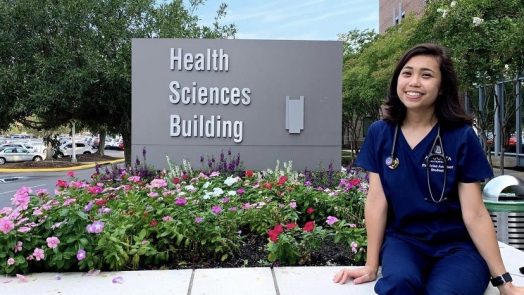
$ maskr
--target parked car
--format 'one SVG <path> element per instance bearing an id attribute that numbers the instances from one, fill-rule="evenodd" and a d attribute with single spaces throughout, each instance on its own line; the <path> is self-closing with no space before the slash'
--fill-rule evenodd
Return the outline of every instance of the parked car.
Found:
<path id="1" fill-rule="evenodd" d="M 0 145 L 0 150 L 1 148 L 10 147 L 21 148 L 26 149 L 31 152 L 44 153 L 46 148 L 43 144 L 44 143 L 40 144 L 38 143 L 34 145 L 31 145 L 27 143 L 23 143 L 17 142 L 16 143 L 10 142 L 12 143 L 8 143 Z"/>
<path id="2" fill-rule="evenodd" d="M 7 162 L 11 162 L 34 161 L 41 161 L 45 159 L 45 155 L 37 152 L 32 152 L 28 150 L 23 148 L 11 147 L 4 147 L 0 152 L 0 166 Z"/>
<path id="3" fill-rule="evenodd" d="M 91 154 L 97 151 L 95 150 L 97 149 L 93 149 L 90 145 L 83 142 L 78 142 L 74 145 L 76 146 L 75 150 L 75 154 L 79 155 L 82 154 Z M 72 156 L 73 148 L 72 149 L 72 144 L 73 143 L 69 142 L 60 146 L 59 151 L 55 153 L 54 157 L 60 158 L 66 156 Z"/>

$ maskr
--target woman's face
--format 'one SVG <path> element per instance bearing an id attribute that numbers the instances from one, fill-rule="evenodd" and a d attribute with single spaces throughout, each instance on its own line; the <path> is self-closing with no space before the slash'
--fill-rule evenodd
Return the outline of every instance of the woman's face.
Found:
<path id="1" fill-rule="evenodd" d="M 436 57 L 428 55 L 418 55 L 409 59 L 400 72 L 397 82 L 397 93 L 404 106 L 409 110 L 433 110 L 435 102 L 440 90 L 441 80 L 441 74 L 438 61 Z"/>

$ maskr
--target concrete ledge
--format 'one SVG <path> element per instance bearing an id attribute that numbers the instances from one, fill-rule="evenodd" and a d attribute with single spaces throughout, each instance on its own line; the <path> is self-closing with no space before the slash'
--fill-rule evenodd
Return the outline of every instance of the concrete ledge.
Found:
<path id="1" fill-rule="evenodd" d="M 199 295 L 205 294 L 216 295 L 264 295 L 268 294 L 285 295 L 307 295 L 312 294 L 347 295 L 364 295 L 375 294 L 373 290 L 374 282 L 354 286 L 351 282 L 343 285 L 332 283 L 332 277 L 342 266 L 326 266 L 322 267 L 278 267 L 272 269 L 268 267 L 254 268 L 226 268 L 183 270 L 129 271 L 115 272 L 103 272 L 98 274 L 78 273 L 43 273 L 27 275 L 23 279 L 15 277 L 0 277 L 1 295 L 37 294 L 88 295 L 111 295 L 122 294 L 129 295 L 140 294 L 169 295 L 176 294 Z M 524 252 L 502 243 L 498 243 L 507 269 L 512 275 L 516 285 L 524 286 L 524 275 L 520 274 L 518 268 L 524 266 Z M 483 295 L 499 295 L 498 289 L 489 286 Z"/>
<path id="2" fill-rule="evenodd" d="M 97 164 L 101 166 L 124 162 L 124 159 L 116 159 L 118 160 L 105 161 L 100 163 L 94 162 L 87 162 L 81 165 L 69 167 L 57 168 L 11 168 L 13 169 L 7 168 L 0 168 L 0 172 L 12 173 L 37 172 L 53 172 L 68 171 L 86 169 L 90 168 L 94 168 Z"/>

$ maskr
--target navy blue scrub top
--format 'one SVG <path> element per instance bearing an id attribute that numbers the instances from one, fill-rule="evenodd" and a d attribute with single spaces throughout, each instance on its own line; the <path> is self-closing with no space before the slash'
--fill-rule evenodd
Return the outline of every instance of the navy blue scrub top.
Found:
<path id="1" fill-rule="evenodd" d="M 395 156 L 400 160 L 397 168 L 393 170 L 384 165 L 386 158 L 390 156 L 396 126 L 383 120 L 372 123 L 354 165 L 368 171 L 379 174 L 388 204 L 388 214 L 386 226 L 386 234 L 439 244 L 454 242 L 471 242 L 470 238 L 462 218 L 458 194 L 458 182 L 468 183 L 482 181 L 492 176 L 492 170 L 486 158 L 477 136 L 472 128 L 468 124 L 450 129 L 439 128 L 447 163 L 447 179 L 444 197 L 446 200 L 439 203 L 432 202 L 429 193 L 425 158 L 429 153 L 437 134 L 438 124 L 434 126 L 427 136 L 412 149 L 407 142 L 399 127 L 395 151 Z M 439 200 L 443 188 L 444 178 L 443 170 L 437 167 L 430 172 L 430 180 L 434 199 Z"/>

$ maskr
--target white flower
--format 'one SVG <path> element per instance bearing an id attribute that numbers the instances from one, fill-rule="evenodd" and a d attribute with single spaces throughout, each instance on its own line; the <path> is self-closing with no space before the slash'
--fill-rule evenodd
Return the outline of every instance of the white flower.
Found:
<path id="1" fill-rule="evenodd" d="M 228 191 L 227 195 L 232 196 L 238 195 L 237 194 L 237 192 L 235 191 Z"/>
<path id="2" fill-rule="evenodd" d="M 213 192 L 212 193 L 213 196 L 219 196 L 223 194 L 225 192 L 220 188 L 214 188 Z"/>
<path id="3" fill-rule="evenodd" d="M 206 182 L 205 184 L 204 182 L 203 188 L 206 189 L 209 187 L 210 183 L 211 182 Z"/>
<path id="4" fill-rule="evenodd" d="M 192 185 L 189 185 L 185 186 L 185 189 L 190 192 L 195 192 L 196 190 L 196 188 Z"/>
<path id="5" fill-rule="evenodd" d="M 225 184 L 229 186 L 233 185 L 234 183 L 238 182 L 238 178 L 230 176 L 224 181 L 224 185 Z"/>
<path id="6" fill-rule="evenodd" d="M 211 192 L 207 191 L 205 191 L 205 194 L 201 197 L 205 200 L 207 200 L 211 198 L 212 194 Z"/>
<path id="7" fill-rule="evenodd" d="M 473 24 L 474 26 L 478 26 L 482 24 L 484 21 L 484 19 L 477 17 L 473 17 Z"/>
<path id="8" fill-rule="evenodd" d="M 453 1 L 450 3 L 450 7 L 455 7 L 457 3 L 456 1 Z"/>
<path id="9" fill-rule="evenodd" d="M 442 13 L 442 17 L 445 18 L 447 16 L 448 10 L 443 8 L 439 8 L 438 7 L 437 12 Z"/>

